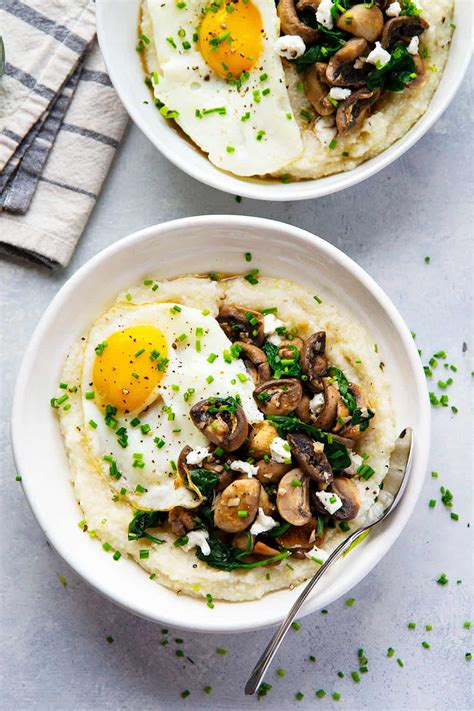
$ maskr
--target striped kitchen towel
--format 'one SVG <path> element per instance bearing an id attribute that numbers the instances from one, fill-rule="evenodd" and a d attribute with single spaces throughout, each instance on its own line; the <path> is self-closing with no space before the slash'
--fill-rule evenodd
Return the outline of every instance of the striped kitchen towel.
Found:
<path id="1" fill-rule="evenodd" d="M 95 10 L 93 0 L 0 0 L 0 32 L 5 48 L 4 74 L 0 79 L 0 251 L 15 254 L 51 267 L 67 265 L 90 215 L 127 123 L 127 115 L 112 87 L 95 39 Z"/>

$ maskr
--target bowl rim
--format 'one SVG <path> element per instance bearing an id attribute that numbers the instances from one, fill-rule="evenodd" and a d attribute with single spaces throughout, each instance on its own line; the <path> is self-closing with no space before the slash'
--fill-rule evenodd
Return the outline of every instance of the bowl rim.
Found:
<path id="1" fill-rule="evenodd" d="M 384 169 L 408 150 L 431 128 L 449 106 L 458 90 L 467 71 L 474 48 L 474 33 L 468 31 L 474 16 L 474 7 L 466 0 L 454 0 L 454 13 L 460 5 L 463 12 L 467 13 L 466 22 L 462 24 L 464 51 L 457 54 L 457 74 L 449 84 L 443 83 L 443 76 L 430 101 L 425 112 L 404 135 L 379 154 L 361 163 L 353 169 L 313 179 L 292 182 L 287 184 L 260 181 L 238 177 L 220 170 L 207 159 L 206 169 L 202 170 L 186 160 L 186 153 L 181 154 L 167 139 L 166 134 L 153 131 L 144 117 L 141 105 L 136 102 L 127 88 L 126 72 L 114 60 L 108 40 L 107 6 L 111 4 L 111 0 L 96 0 L 97 35 L 100 48 L 110 78 L 117 93 L 133 122 L 159 151 L 172 163 L 188 175 L 208 186 L 224 192 L 258 200 L 286 201 L 311 199 L 326 196 L 356 185 Z M 446 63 L 450 61 L 455 33 L 460 31 L 455 26 Z M 433 100 L 441 91 L 443 98 L 434 109 Z M 115 3 L 114 12 L 118 9 Z M 180 141 L 185 141 L 180 135 Z"/>
<path id="2" fill-rule="evenodd" d="M 133 233 L 119 241 L 111 244 L 83 264 L 65 283 L 53 298 L 37 325 L 24 354 L 15 385 L 11 421 L 11 438 L 13 454 L 17 470 L 22 473 L 22 486 L 29 505 L 39 525 L 54 549 L 77 574 L 97 591 L 131 613 L 156 623 L 167 624 L 178 629 L 215 633 L 227 632 L 232 633 L 248 631 L 270 627 L 279 623 L 285 614 L 273 611 L 268 604 L 268 614 L 258 623 L 249 623 L 235 615 L 230 615 L 227 621 L 209 626 L 204 618 L 183 622 L 179 614 L 179 605 L 157 613 L 107 584 L 106 577 L 92 571 L 80 560 L 74 560 L 60 533 L 50 529 L 48 519 L 35 500 L 30 485 L 29 465 L 24 460 L 23 452 L 26 442 L 21 413 L 28 400 L 27 381 L 33 369 L 38 345 L 54 323 L 56 313 L 60 312 L 63 303 L 91 273 L 111 256 L 121 251 L 131 252 L 135 244 L 150 237 L 159 238 L 160 234 L 177 229 L 191 229 L 197 225 L 204 225 L 209 229 L 219 226 L 253 229 L 260 227 L 269 231 L 284 230 L 290 239 L 295 238 L 317 248 L 350 272 L 370 293 L 394 326 L 409 358 L 407 365 L 411 370 L 416 387 L 416 396 L 420 411 L 419 421 L 424 430 L 424 437 L 415 432 L 417 451 L 410 477 L 415 486 L 410 499 L 405 499 L 404 506 L 398 507 L 396 517 L 391 517 L 384 526 L 386 538 L 385 544 L 377 552 L 375 545 L 371 556 L 362 554 L 366 544 L 361 545 L 357 570 L 346 584 L 331 594 L 331 588 L 305 605 L 300 614 L 300 618 L 332 603 L 360 582 L 386 554 L 403 530 L 411 516 L 420 495 L 428 463 L 431 423 L 427 384 L 417 350 L 411 334 L 401 315 L 384 291 L 362 267 L 335 246 L 301 228 L 266 218 L 230 215 L 205 215 L 177 219 L 153 225 Z M 241 601 L 230 605 L 251 604 L 255 601 Z"/>

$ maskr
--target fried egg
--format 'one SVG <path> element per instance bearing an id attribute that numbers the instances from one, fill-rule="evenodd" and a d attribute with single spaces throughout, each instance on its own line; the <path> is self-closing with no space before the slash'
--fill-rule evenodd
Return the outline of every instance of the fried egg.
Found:
<path id="1" fill-rule="evenodd" d="M 220 168 L 241 176 L 262 175 L 278 170 L 299 157 L 303 149 L 298 125 L 292 113 L 281 60 L 275 48 L 280 26 L 274 0 L 225 0 L 208 4 L 202 0 L 146 0 L 160 69 L 152 75 L 155 96 L 163 105 L 160 109 L 163 115 L 174 119 L 202 150 L 208 153 L 210 161 Z"/>
<path id="2" fill-rule="evenodd" d="M 253 384 L 247 375 L 243 362 L 231 354 L 231 343 L 213 316 L 194 308 L 171 303 L 148 303 L 136 305 L 120 302 L 103 314 L 93 325 L 88 336 L 84 353 L 81 388 L 86 437 L 99 474 L 105 477 L 118 494 L 140 509 L 167 510 L 179 505 L 191 508 L 200 504 L 197 495 L 185 486 L 177 474 L 177 461 L 182 448 L 188 444 L 194 449 L 206 446 L 208 441 L 193 424 L 188 412 L 194 403 L 210 397 L 239 397 L 249 423 L 263 419 L 253 399 Z"/>

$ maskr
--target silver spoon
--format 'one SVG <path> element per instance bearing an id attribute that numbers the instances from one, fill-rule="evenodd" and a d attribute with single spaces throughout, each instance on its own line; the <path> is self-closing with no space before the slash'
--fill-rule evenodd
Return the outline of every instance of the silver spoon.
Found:
<path id="1" fill-rule="evenodd" d="M 245 687 L 245 694 L 252 695 L 257 690 L 272 660 L 280 646 L 293 620 L 315 586 L 330 566 L 363 534 L 367 532 L 385 520 L 396 508 L 402 497 L 408 480 L 412 462 L 413 448 L 413 429 L 408 427 L 401 432 L 396 442 L 390 461 L 389 468 L 383 483 L 383 490 L 393 496 L 392 502 L 378 519 L 356 530 L 340 543 L 316 572 L 290 610 L 287 616 L 261 656 L 252 673 Z"/>

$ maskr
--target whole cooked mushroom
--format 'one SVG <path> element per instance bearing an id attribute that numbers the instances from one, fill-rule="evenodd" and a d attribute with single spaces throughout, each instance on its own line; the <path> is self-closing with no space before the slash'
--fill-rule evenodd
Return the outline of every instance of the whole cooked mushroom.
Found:
<path id="1" fill-rule="evenodd" d="M 243 361 L 247 370 L 255 385 L 261 384 L 271 378 L 271 369 L 264 351 L 253 344 L 242 341 L 237 341 L 236 343 L 240 348 L 240 352 L 239 356 Z"/>
<path id="2" fill-rule="evenodd" d="M 429 24 L 425 19 L 418 15 L 400 15 L 389 20 L 384 26 L 381 38 L 381 44 L 384 49 L 391 48 L 400 41 L 408 45 L 414 36 L 420 36 L 425 30 L 429 28 Z"/>
<path id="3" fill-rule="evenodd" d="M 189 531 L 193 530 L 196 525 L 194 516 L 191 511 L 180 506 L 170 509 L 168 516 L 168 521 L 174 534 L 179 537 L 184 536 Z"/>
<path id="4" fill-rule="evenodd" d="M 292 338 L 283 339 L 280 343 L 278 347 L 278 356 L 282 359 L 294 360 L 299 354 L 303 345 L 303 340 L 297 336 L 293 336 Z"/>
<path id="5" fill-rule="evenodd" d="M 235 480 L 222 492 L 217 500 L 214 510 L 214 522 L 215 526 L 223 531 L 231 533 L 242 532 L 251 525 L 257 514 L 258 510 L 261 486 L 260 482 L 257 479 L 251 478 Z"/>
<path id="6" fill-rule="evenodd" d="M 277 9 L 278 16 L 280 20 L 282 33 L 286 35 L 299 35 L 306 44 L 314 44 L 318 38 L 320 33 L 319 30 L 310 27 L 303 22 L 299 18 L 294 4 L 294 0 L 280 0 Z"/>
<path id="7" fill-rule="evenodd" d="M 220 307 L 217 320 L 229 339 L 233 341 L 241 341 L 247 343 L 252 343 L 258 346 L 262 344 L 264 339 L 263 317 L 261 313 L 249 310 L 248 308 L 239 306 L 235 304 L 226 304 Z"/>
<path id="8" fill-rule="evenodd" d="M 332 384 L 330 378 L 322 377 L 323 394 L 317 394 L 313 397 L 323 397 L 323 403 L 320 410 L 313 411 L 311 404 L 312 398 L 305 392 L 295 412 L 299 419 L 306 423 L 311 424 L 325 432 L 331 431 L 337 416 L 337 410 L 340 397 L 338 390 Z"/>
<path id="9" fill-rule="evenodd" d="M 361 88 L 350 95 L 349 97 L 339 104 L 336 114 L 336 125 L 340 134 L 355 128 L 360 128 L 371 109 L 380 96 L 380 90 L 371 91 L 366 88 Z"/>
<path id="10" fill-rule="evenodd" d="M 258 469 L 257 477 L 262 484 L 270 484 L 279 482 L 285 473 L 292 468 L 293 464 L 283 464 L 272 461 L 261 460 L 257 463 Z"/>
<path id="11" fill-rule="evenodd" d="M 379 37 L 382 32 L 384 25 L 384 16 L 380 9 L 375 5 L 369 7 L 363 3 L 353 6 L 339 17 L 337 24 L 339 28 L 357 37 L 362 38 L 370 42 L 375 42 Z"/>
<path id="12" fill-rule="evenodd" d="M 337 520 L 350 520 L 356 517 L 360 508 L 360 499 L 357 487 L 353 480 L 347 477 L 339 476 L 335 476 L 333 480 L 326 490 L 329 493 L 335 494 L 342 500 L 342 506 L 330 516 Z M 312 498 L 313 505 L 316 510 L 327 515 L 328 513 L 314 492 Z"/>
<path id="13" fill-rule="evenodd" d="M 327 361 L 324 354 L 326 342 L 326 335 L 325 331 L 320 331 L 313 334 L 306 339 L 301 350 L 300 355 L 302 368 L 304 373 L 308 378 L 307 383 L 308 387 L 315 392 L 321 392 L 323 388 L 321 377 L 325 373 L 327 366 Z"/>
<path id="14" fill-rule="evenodd" d="M 278 433 L 275 426 L 269 420 L 263 420 L 253 425 L 249 435 L 248 445 L 249 453 L 253 458 L 260 459 L 271 454 L 270 446 L 274 438 L 278 436 Z"/>
<path id="15" fill-rule="evenodd" d="M 366 40 L 361 38 L 355 38 L 350 40 L 330 58 L 326 74 L 327 81 L 330 85 L 343 87 L 358 88 L 365 84 L 369 70 L 366 64 L 360 59 L 368 54 L 369 46 Z"/>
<path id="16" fill-rule="evenodd" d="M 277 507 L 281 517 L 289 523 L 295 526 L 302 526 L 308 523 L 312 517 L 309 498 L 309 479 L 300 469 L 296 468 L 286 473 L 280 481 L 277 493 Z"/>
<path id="17" fill-rule="evenodd" d="M 326 74 L 327 64 L 321 63 L 316 63 L 307 67 L 304 73 L 304 84 L 306 96 L 318 114 L 322 116 L 328 116 L 335 112 L 336 109 L 334 105 L 329 99 L 329 94 L 330 88 L 326 79 Z"/>
<path id="18" fill-rule="evenodd" d="M 254 391 L 254 398 L 260 410 L 267 415 L 286 415 L 295 410 L 303 394 L 301 383 L 295 379 L 283 378 L 281 379 L 268 381 L 257 387 Z"/>
<path id="19" fill-rule="evenodd" d="M 234 451 L 242 445 L 248 435 L 248 423 L 243 408 L 239 405 L 232 403 L 228 404 L 227 400 L 219 398 L 210 398 L 196 403 L 190 410 L 190 417 L 197 428 L 207 437 L 209 441 L 221 447 L 227 451 Z"/>
<path id="20" fill-rule="evenodd" d="M 324 488 L 333 480 L 333 472 L 325 454 L 323 444 L 316 442 L 306 435 L 302 433 L 290 433 L 287 438 L 289 443 L 292 455 L 298 464 L 301 470 L 318 484 L 319 488 Z"/>

